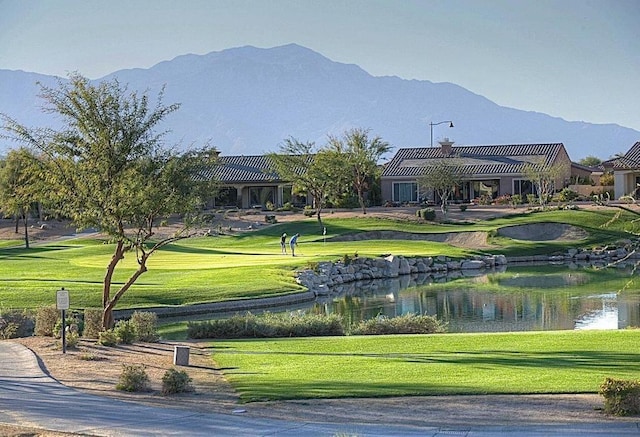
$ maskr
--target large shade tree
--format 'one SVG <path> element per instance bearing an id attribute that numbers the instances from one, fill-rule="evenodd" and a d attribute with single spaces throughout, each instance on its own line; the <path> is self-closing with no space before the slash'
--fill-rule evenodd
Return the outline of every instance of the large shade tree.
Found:
<path id="1" fill-rule="evenodd" d="M 372 138 L 369 137 L 369 131 L 365 129 L 355 128 L 344 133 L 342 138 L 331 136 L 329 138 L 329 148 L 343 155 L 350 179 L 354 189 L 357 194 L 359 204 L 364 214 L 366 214 L 365 194 L 370 188 L 372 181 L 380 175 L 381 171 L 378 162 L 383 155 L 391 150 L 391 146 L 386 142 L 377 136 Z"/>
<path id="2" fill-rule="evenodd" d="M 15 222 L 15 232 L 18 233 L 19 224 L 22 220 L 25 248 L 29 249 L 29 218 L 33 208 L 39 204 L 43 197 L 43 188 L 41 175 L 42 171 L 42 164 L 33 152 L 25 148 L 18 149 L 9 151 L 6 157 L 0 161 L 0 210 L 5 214 L 14 216 Z"/>
<path id="3" fill-rule="evenodd" d="M 163 132 L 157 133 L 156 128 L 165 117 L 178 109 L 178 104 L 165 105 L 162 101 L 163 93 L 159 93 L 153 106 L 147 94 L 132 92 L 115 80 L 94 84 L 80 74 L 71 74 L 68 82 L 60 82 L 57 88 L 41 87 L 41 94 L 47 111 L 57 114 L 65 126 L 58 130 L 28 128 L 5 115 L 4 124 L 9 137 L 40 149 L 48 156 L 46 178 L 49 194 L 60 213 L 70 218 L 79 229 L 93 228 L 107 235 L 113 245 L 113 252 L 107 266 L 102 288 L 103 326 L 106 330 L 114 325 L 113 310 L 121 298 L 147 269 L 147 262 L 150 256 L 166 245 L 193 234 L 192 225 L 198 216 L 206 196 L 214 195 L 215 182 L 199 177 L 199 170 L 210 164 L 217 154 L 205 149 L 181 153 L 165 148 L 162 141 Z M 114 281 L 114 273 L 126 256 L 134 256 L 138 268 L 122 283 Z M 156 234 L 161 221 L 175 214 L 180 214 L 182 226 L 177 232 L 160 236 Z"/>

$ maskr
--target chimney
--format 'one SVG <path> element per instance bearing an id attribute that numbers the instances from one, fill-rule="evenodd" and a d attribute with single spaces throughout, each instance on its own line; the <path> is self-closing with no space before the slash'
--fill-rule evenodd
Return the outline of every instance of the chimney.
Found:
<path id="1" fill-rule="evenodd" d="M 438 141 L 441 146 L 441 152 L 444 156 L 448 156 L 451 155 L 452 151 L 452 147 L 454 143 L 454 142 L 445 137 L 442 141 Z"/>

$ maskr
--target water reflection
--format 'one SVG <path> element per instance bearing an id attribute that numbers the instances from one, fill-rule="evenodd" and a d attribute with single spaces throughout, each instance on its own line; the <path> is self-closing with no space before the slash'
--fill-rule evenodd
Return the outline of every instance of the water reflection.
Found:
<path id="1" fill-rule="evenodd" d="M 455 277 L 418 275 L 410 275 L 388 280 L 353 283 L 342 288 L 338 297 L 328 298 L 314 304 L 310 311 L 318 313 L 340 313 L 351 323 L 382 315 L 392 317 L 408 313 L 432 315 L 448 323 L 449 332 L 486 332 L 587 329 L 618 329 L 630 326 L 640 326 L 640 293 L 630 289 L 620 293 L 632 271 L 617 270 L 599 273 L 592 270 L 585 270 L 561 268 L 522 267 L 503 272 L 493 272 L 489 274 L 475 273 L 476 277 L 466 277 L 459 273 Z"/>

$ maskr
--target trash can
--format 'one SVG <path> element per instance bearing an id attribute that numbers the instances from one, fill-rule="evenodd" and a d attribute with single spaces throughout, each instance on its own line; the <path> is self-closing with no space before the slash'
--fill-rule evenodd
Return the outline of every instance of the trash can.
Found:
<path id="1" fill-rule="evenodd" d="M 185 346 L 175 346 L 174 353 L 174 357 L 173 364 L 180 366 L 189 366 L 189 358 L 190 348 Z"/>

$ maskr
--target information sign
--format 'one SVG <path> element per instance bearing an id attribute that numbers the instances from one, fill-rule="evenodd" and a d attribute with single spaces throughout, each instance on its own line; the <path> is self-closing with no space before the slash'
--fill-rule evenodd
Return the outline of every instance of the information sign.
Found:
<path id="1" fill-rule="evenodd" d="M 68 310 L 70 307 L 69 296 L 69 292 L 63 288 L 57 291 L 57 299 L 56 301 L 58 310 Z"/>

